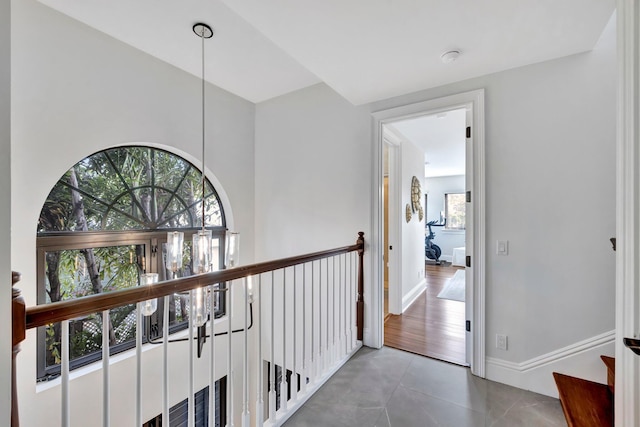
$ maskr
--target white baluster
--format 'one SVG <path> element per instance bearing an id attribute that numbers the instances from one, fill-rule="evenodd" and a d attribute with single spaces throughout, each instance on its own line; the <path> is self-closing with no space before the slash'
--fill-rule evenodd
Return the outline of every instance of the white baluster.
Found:
<path id="1" fill-rule="evenodd" d="M 275 308 L 275 294 L 274 290 L 275 286 L 274 273 L 272 270 L 271 275 L 271 310 L 270 314 L 271 318 L 271 342 L 270 346 L 271 352 L 271 358 L 269 366 L 270 373 L 269 374 L 270 387 L 269 396 L 269 421 L 273 424 L 275 424 L 276 418 L 276 394 L 275 383 L 276 379 L 275 360 L 275 341 L 274 337 L 275 333 L 275 322 L 274 318 Z"/>
<path id="2" fill-rule="evenodd" d="M 109 310 L 102 311 L 102 357 L 103 391 L 103 427 L 110 427 L 110 392 L 109 357 L 109 325 L 110 323 Z"/>
<path id="3" fill-rule="evenodd" d="M 210 375 L 209 382 L 209 426 L 215 426 L 216 408 L 215 402 L 216 398 L 215 388 L 216 378 L 215 343 L 215 326 L 214 328 L 215 313 L 214 302 L 218 299 L 219 293 L 215 292 L 215 285 L 209 286 L 210 298 L 210 354 L 209 359 L 210 363 L 209 370 Z"/>
<path id="4" fill-rule="evenodd" d="M 254 317 L 258 323 L 258 335 L 257 368 L 258 375 L 257 376 L 257 391 L 256 414 L 255 418 L 256 420 L 256 427 L 262 427 L 264 422 L 264 410 L 263 387 L 264 387 L 263 380 L 263 361 L 262 338 L 263 329 L 262 328 L 262 309 L 263 305 L 262 294 L 262 280 L 261 282 L 262 275 L 258 275 L 258 314 L 254 313 Z"/>
<path id="5" fill-rule="evenodd" d="M 352 266 L 351 293 L 352 299 L 351 310 L 352 308 L 351 319 L 352 348 L 355 347 L 357 339 L 356 318 L 357 284 L 357 270 L 356 266 L 357 258 L 356 251 L 352 255 Z"/>
<path id="6" fill-rule="evenodd" d="M 287 390 L 286 367 L 286 355 L 287 351 L 286 344 L 286 314 L 287 310 L 286 301 L 286 267 L 283 271 L 283 302 L 282 306 L 283 308 L 282 313 L 283 347 L 283 355 L 281 383 L 280 396 L 280 407 L 281 411 L 286 411 L 288 402 Z"/>
<path id="7" fill-rule="evenodd" d="M 309 364 L 307 357 L 307 353 L 306 349 L 307 345 L 306 312 L 307 314 L 306 305 L 307 307 L 306 294 L 306 264 L 302 264 L 302 288 L 303 292 L 302 297 L 302 337 L 303 341 L 302 350 L 302 358 L 301 381 L 302 381 L 301 388 L 302 393 L 306 395 L 307 387 L 307 371 Z"/>
<path id="8" fill-rule="evenodd" d="M 228 373 L 227 382 L 227 427 L 234 427 L 234 400 L 233 396 L 234 386 L 234 372 L 232 366 L 232 316 L 233 294 L 233 282 L 230 282 L 227 292 L 228 296 L 227 314 L 228 322 L 228 332 L 227 336 L 228 338 L 227 371 Z"/>
<path id="9" fill-rule="evenodd" d="M 65 320 L 61 322 L 61 427 L 70 427 L 70 412 L 69 389 L 69 354 L 70 350 L 69 341 L 69 320 Z"/>
<path id="10" fill-rule="evenodd" d="M 292 358 L 291 397 L 292 401 L 294 405 L 297 400 L 298 380 L 296 360 L 297 352 L 297 339 L 296 335 L 297 329 L 297 310 L 298 302 L 296 298 L 296 268 L 294 265 L 293 270 L 293 297 L 292 301 L 293 311 L 293 326 L 292 324 L 293 332 L 292 346 L 293 352 Z"/>
<path id="11" fill-rule="evenodd" d="M 250 276 L 245 278 L 243 290 L 244 290 L 244 330 L 243 367 L 243 402 L 242 423 L 242 427 L 250 427 L 250 414 L 248 406 L 249 404 L 249 383 L 248 360 L 248 338 L 249 330 L 248 332 L 249 302 L 249 289 L 251 278 Z"/>
<path id="12" fill-rule="evenodd" d="M 342 258 L 344 262 L 341 261 L 341 268 L 343 280 L 342 279 L 343 299 L 343 317 L 344 321 L 343 328 L 343 334 L 344 346 L 342 350 L 344 355 L 348 354 L 349 350 L 349 344 L 350 338 L 348 332 L 348 306 L 347 275 L 347 253 Z"/>
<path id="13" fill-rule="evenodd" d="M 315 306 L 315 285 L 314 287 L 315 279 L 315 263 L 313 260 L 311 263 L 311 312 L 310 316 L 311 318 L 311 340 L 310 359 L 309 372 L 310 382 L 315 383 L 316 373 L 317 356 L 315 352 L 316 347 L 315 344 L 315 315 L 316 311 Z"/>
<path id="14" fill-rule="evenodd" d="M 329 258 L 327 258 L 327 322 L 327 338 L 326 345 L 324 353 L 325 359 L 325 369 L 329 369 L 331 366 L 331 320 L 333 317 L 333 309 L 330 298 L 331 296 L 331 285 L 329 281 Z"/>
<path id="15" fill-rule="evenodd" d="M 163 317 L 163 389 L 162 394 L 163 404 L 162 419 L 165 420 L 165 425 L 168 425 L 169 415 L 169 387 L 168 383 L 169 373 L 168 351 L 169 319 L 170 296 L 164 296 Z"/>
<path id="16" fill-rule="evenodd" d="M 189 363 L 188 388 L 188 427 L 194 427 L 195 419 L 194 388 L 194 376 L 195 374 L 194 363 L 193 340 L 194 336 L 193 332 L 195 312 L 195 293 L 192 289 L 190 292 L 189 304 L 190 304 L 188 324 L 188 350 Z"/>
<path id="17" fill-rule="evenodd" d="M 319 297 L 319 335 L 318 339 L 319 343 L 318 360 L 317 366 L 318 370 L 317 372 L 319 376 L 324 370 L 325 361 L 324 352 L 323 340 L 322 319 L 322 311 L 323 313 L 322 305 L 323 301 L 322 294 L 322 260 L 319 260 L 319 268 L 318 266 L 319 274 L 319 291 L 318 289 Z"/>
<path id="18" fill-rule="evenodd" d="M 142 352 L 142 303 L 137 303 L 136 306 L 136 426 L 142 425 Z"/>
<path id="19" fill-rule="evenodd" d="M 334 351 L 335 357 L 334 361 L 337 362 L 340 358 L 341 334 L 340 335 L 341 319 L 341 304 L 340 285 L 339 264 L 337 269 L 336 267 L 336 262 L 339 261 L 339 257 L 333 257 L 333 263 L 334 271 L 333 275 L 334 279 L 334 290 L 335 294 L 334 301 L 334 306 L 336 310 L 336 314 L 334 316 L 335 327 L 334 328 L 335 333 L 334 340 Z"/>

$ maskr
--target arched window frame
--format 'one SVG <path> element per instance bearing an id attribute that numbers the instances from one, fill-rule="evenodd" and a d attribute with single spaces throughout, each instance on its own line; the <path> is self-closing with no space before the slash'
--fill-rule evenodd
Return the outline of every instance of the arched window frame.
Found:
<path id="1" fill-rule="evenodd" d="M 164 263 L 164 246 L 169 231 L 181 231 L 185 233 L 185 243 L 188 251 L 191 235 L 201 229 L 203 213 L 205 218 L 205 228 L 212 231 L 213 239 L 218 242 L 218 265 L 222 268 L 226 228 L 226 220 L 221 200 L 212 184 L 206 178 L 204 194 L 207 204 L 197 206 L 202 196 L 188 203 L 180 199 L 179 188 L 189 176 L 192 185 L 196 177 L 200 180 L 201 170 L 187 160 L 171 152 L 153 147 L 133 145 L 112 148 L 100 151 L 89 156 L 77 163 L 56 183 L 43 207 L 43 213 L 47 203 L 54 202 L 51 197 L 57 186 L 61 186 L 104 208 L 102 220 L 86 220 L 87 226 L 81 231 L 66 229 L 62 227 L 45 227 L 42 211 L 38 226 L 37 243 L 37 272 L 38 304 L 45 304 L 50 301 L 47 273 L 47 254 L 65 251 L 98 250 L 109 248 L 130 248 L 130 260 L 139 272 L 158 273 L 161 281 L 169 278 Z M 150 182 L 136 187 L 127 186 L 124 174 L 109 154 L 116 152 L 122 154 L 134 150 L 149 152 L 150 159 L 159 154 L 182 164 L 183 169 L 175 180 L 173 188 L 157 185 L 154 167 L 149 167 Z M 102 200 L 82 187 L 79 180 L 76 186 L 68 177 L 73 169 L 83 164 L 89 165 L 96 156 L 105 156 L 107 168 L 125 187 L 119 192 L 114 190 L 115 200 Z M 156 206 L 158 214 L 144 214 L 144 209 L 140 200 L 136 201 L 134 196 L 138 190 L 149 191 L 153 203 L 157 205 L 157 195 L 163 190 L 170 201 L 174 199 L 178 200 L 178 214 L 173 213 L 172 218 L 181 215 L 181 225 L 188 221 L 187 226 L 171 227 L 168 219 L 161 216 L 168 210 L 169 202 L 163 206 Z M 44 327 L 38 329 L 38 349 L 37 376 L 39 380 L 46 380 L 59 375 L 59 364 L 47 363 L 47 358 L 51 359 L 51 333 L 55 329 Z M 158 309 L 154 315 L 145 318 L 145 329 L 151 338 L 159 338 L 162 334 L 162 316 L 163 298 L 158 300 Z M 72 370 L 101 359 L 101 351 L 93 351 L 70 360 Z M 113 212 L 127 218 L 135 226 L 125 230 L 114 230 L 108 219 Z M 112 355 L 134 347 L 135 343 L 133 339 L 110 346 Z M 118 207 L 118 200 L 129 196 L 131 209 L 143 214 L 139 217 Z M 170 334 L 188 328 L 188 319 L 170 325 Z M 216 299 L 217 307 L 214 314 L 217 319 L 225 314 L 224 298 Z M 177 298 L 172 304 L 171 310 L 176 320 Z M 178 272 L 178 277 L 190 274 L 188 268 Z M 48 220 L 51 224 L 57 220 L 53 214 Z M 54 205 L 54 209 L 62 209 L 65 207 Z M 77 218 L 74 228 L 79 228 Z M 69 225 L 74 220 L 67 218 Z M 96 229 L 99 221 L 101 229 Z M 223 293 L 214 293 L 217 297 Z M 215 225 L 210 224 L 213 218 Z"/>

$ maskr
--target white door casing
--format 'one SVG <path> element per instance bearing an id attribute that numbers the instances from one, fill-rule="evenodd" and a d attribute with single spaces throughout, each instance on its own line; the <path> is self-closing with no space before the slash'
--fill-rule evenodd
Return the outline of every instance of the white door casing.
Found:
<path id="1" fill-rule="evenodd" d="M 467 337 L 471 351 L 467 356 L 473 374 L 481 377 L 485 377 L 485 190 L 484 119 L 484 89 L 477 90 L 380 111 L 373 113 L 373 166 L 371 223 L 373 232 L 369 242 L 371 256 L 370 323 L 370 329 L 365 331 L 365 345 L 377 348 L 382 347 L 384 341 L 383 332 L 383 285 L 383 207 L 382 190 L 383 176 L 383 150 L 384 146 L 383 127 L 386 123 L 418 116 L 464 108 L 471 112 L 471 139 L 467 143 L 471 150 L 470 156 L 471 160 L 467 162 L 467 190 L 471 191 L 472 203 L 470 207 L 471 224 L 467 234 L 470 243 L 465 251 L 471 256 L 472 268 L 467 270 L 470 277 L 467 304 L 471 330 Z M 402 242 L 395 242 L 400 247 Z"/>
<path id="2" fill-rule="evenodd" d="M 640 426 L 640 358 L 624 346 L 623 337 L 640 337 L 640 272 L 638 268 L 638 257 L 640 253 L 640 183 L 638 177 L 640 173 L 640 0 L 617 0 L 618 98 L 616 187 L 616 237 L 617 241 L 616 272 L 616 339 L 615 343 L 616 367 L 615 390 L 616 401 L 615 410 L 615 426 Z"/>

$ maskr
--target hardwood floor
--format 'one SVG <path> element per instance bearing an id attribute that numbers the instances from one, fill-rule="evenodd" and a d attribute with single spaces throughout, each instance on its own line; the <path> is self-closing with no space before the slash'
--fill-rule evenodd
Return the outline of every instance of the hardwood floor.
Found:
<path id="1" fill-rule="evenodd" d="M 426 265 L 426 271 L 427 288 L 402 315 L 390 315 L 384 326 L 385 345 L 429 357 L 465 366 L 465 302 L 436 298 L 448 280 L 459 268 L 448 266 Z"/>

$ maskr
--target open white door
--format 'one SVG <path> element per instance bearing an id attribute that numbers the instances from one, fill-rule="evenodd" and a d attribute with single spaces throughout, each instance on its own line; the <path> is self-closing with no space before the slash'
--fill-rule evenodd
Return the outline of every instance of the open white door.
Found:
<path id="1" fill-rule="evenodd" d="M 465 235 L 465 254 L 466 258 L 465 277 L 466 284 L 465 291 L 465 324 L 466 332 L 465 336 L 466 356 L 466 361 L 467 365 L 472 366 L 473 362 L 473 336 L 471 327 L 474 316 L 474 274 L 473 265 L 470 261 L 473 257 L 474 236 L 473 197 L 472 199 L 473 187 L 473 140 L 471 132 L 473 125 L 473 107 L 471 103 L 466 109 L 466 139 L 465 160 L 466 170 L 465 175 L 466 203 L 465 222 L 466 226 Z"/>

